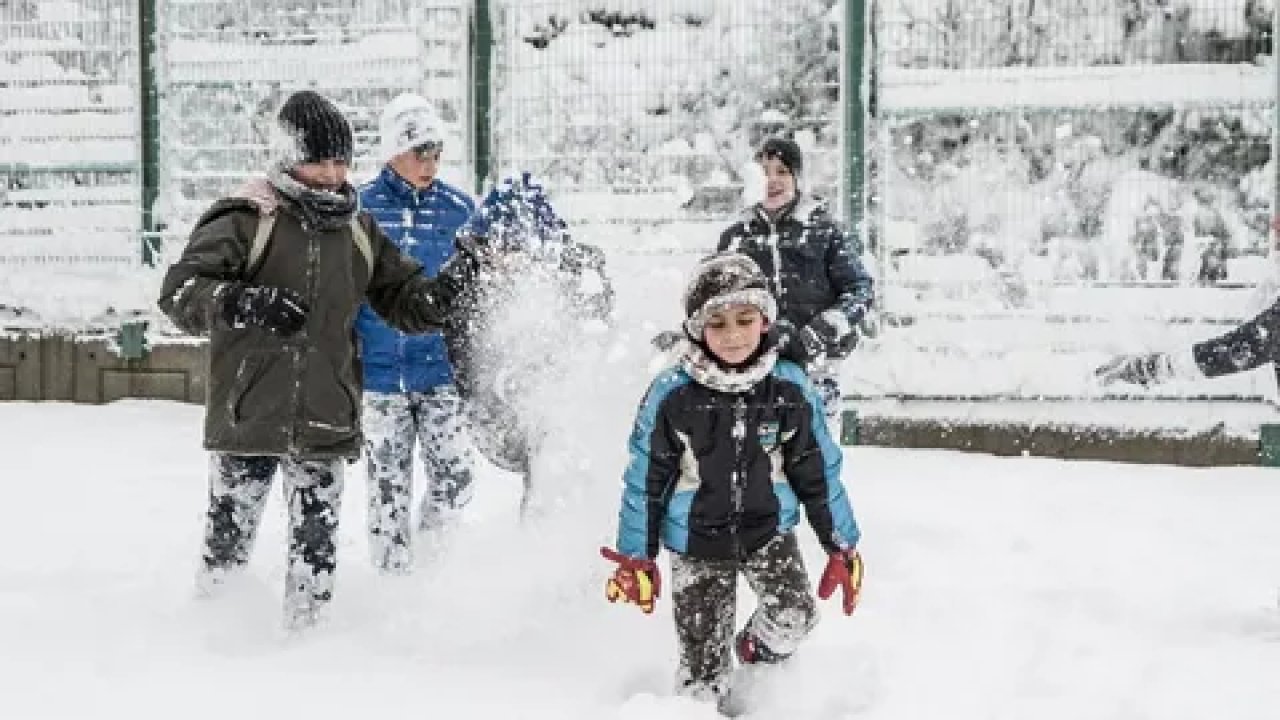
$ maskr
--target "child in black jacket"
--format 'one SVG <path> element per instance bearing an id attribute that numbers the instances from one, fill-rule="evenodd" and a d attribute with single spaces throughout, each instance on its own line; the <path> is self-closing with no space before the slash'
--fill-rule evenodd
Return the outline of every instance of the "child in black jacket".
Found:
<path id="1" fill-rule="evenodd" d="M 779 359 L 776 341 L 765 334 L 777 316 L 777 305 L 758 266 L 746 255 L 724 252 L 702 262 L 685 295 L 687 341 L 681 349 L 679 363 L 653 380 L 638 413 L 630 440 L 631 458 L 625 472 L 616 549 L 602 548 L 604 556 L 620 565 L 606 587 L 608 599 L 631 601 L 650 613 L 661 590 L 655 559 L 661 545 L 672 552 L 674 615 L 680 647 L 677 688 L 680 693 L 720 701 L 727 697 L 732 647 L 742 664 L 773 663 L 789 657 L 816 623 L 817 613 L 795 534 L 801 508 L 830 557 L 818 591 L 824 600 L 841 585 L 846 615 L 853 612 L 860 586 L 859 531 L 841 479 L 842 453 L 829 434 L 817 390 L 797 364 Z M 734 636 L 737 576 L 741 572 L 761 602 L 743 629 Z"/>

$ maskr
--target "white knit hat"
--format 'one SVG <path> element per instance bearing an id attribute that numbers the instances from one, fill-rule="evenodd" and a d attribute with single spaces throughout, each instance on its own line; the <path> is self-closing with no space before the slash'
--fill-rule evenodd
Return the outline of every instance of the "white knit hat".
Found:
<path id="1" fill-rule="evenodd" d="M 383 110 L 379 124 L 380 146 L 380 158 L 384 162 L 401 153 L 428 142 L 442 143 L 444 139 L 444 126 L 431 103 L 421 96 L 413 93 L 400 93 Z"/>

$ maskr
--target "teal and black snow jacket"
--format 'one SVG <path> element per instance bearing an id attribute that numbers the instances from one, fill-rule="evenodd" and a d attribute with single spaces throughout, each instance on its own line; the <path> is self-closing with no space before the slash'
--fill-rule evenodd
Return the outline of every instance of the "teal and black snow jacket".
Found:
<path id="1" fill-rule="evenodd" d="M 679 554 L 706 559 L 742 558 L 798 524 L 801 506 L 824 548 L 830 551 L 856 546 L 860 534 L 842 480 L 842 454 L 829 432 L 818 393 L 799 366 L 787 361 L 780 361 L 745 393 L 720 391 L 694 380 L 687 370 L 679 366 L 663 372 L 653 381 L 639 409 L 629 443 L 630 459 L 625 471 L 617 544 L 618 551 L 632 557 L 655 557 L 661 545 Z"/>

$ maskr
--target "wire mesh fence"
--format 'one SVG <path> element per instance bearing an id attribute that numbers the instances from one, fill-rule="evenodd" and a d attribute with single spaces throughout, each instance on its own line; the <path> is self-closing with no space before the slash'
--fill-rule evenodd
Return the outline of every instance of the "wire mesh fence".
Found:
<path id="1" fill-rule="evenodd" d="M 497 5 L 493 135 L 497 175 L 528 169 L 546 180 L 573 221 L 628 224 L 728 217 L 742 202 L 750 182 L 752 149 L 769 133 L 793 134 L 808 152 L 803 180 L 808 189 L 835 198 L 840 170 L 840 3 L 835 0 L 727 0 L 602 3 L 583 0 L 507 0 Z"/>
<path id="2" fill-rule="evenodd" d="M 1253 62 L 1258 55 L 1270 54 L 1273 7 L 1272 0 L 881 0 L 879 25 L 887 67 L 904 68 L 984 69 L 1015 67 L 1070 67 L 1198 62 Z"/>
<path id="3" fill-rule="evenodd" d="M 446 171 L 467 185 L 471 176 L 470 0 L 268 0 L 251 3 L 231 3 L 208 0 L 161 0 L 159 10 L 160 155 L 163 159 L 156 215 L 162 227 L 183 227 L 214 201 L 269 165 L 268 139 L 276 110 L 290 92 L 309 86 L 337 102 L 351 121 L 357 137 L 353 176 L 357 181 L 375 173 L 384 159 L 377 156 L 377 122 L 382 108 L 399 92 L 415 91 L 433 101 L 446 125 Z"/>
<path id="4" fill-rule="evenodd" d="M 1271 220 L 1275 213 L 1277 73 L 1272 53 L 1273 6 L 1269 0 L 877 0 L 872 7 L 871 233 L 890 320 L 911 326 L 913 347 L 948 360 L 991 366 L 993 358 L 1022 357 L 1018 371 L 992 380 L 991 393 L 1083 393 L 1082 360 L 1066 357 L 1205 338 L 1252 313 L 1267 293 L 1256 286 L 1274 277 Z M 1042 375 L 1036 365 L 1062 368 L 1078 363 L 1068 388 Z M 1256 382 L 1241 381 L 1240 393 L 1260 392 Z"/>
<path id="5" fill-rule="evenodd" d="M 0 5 L 0 172 L 5 180 L 0 187 L 0 265 L 135 267 L 138 261 L 139 128 L 135 99 L 138 94 L 137 4 L 120 0 L 91 0 L 57 3 L 17 0 Z"/>

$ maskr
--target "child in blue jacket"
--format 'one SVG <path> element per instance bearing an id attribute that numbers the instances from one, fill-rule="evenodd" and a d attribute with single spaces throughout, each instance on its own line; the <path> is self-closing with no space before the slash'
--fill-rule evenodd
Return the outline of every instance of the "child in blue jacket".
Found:
<path id="1" fill-rule="evenodd" d="M 625 471 L 616 549 L 602 548 L 602 554 L 619 565 L 605 589 L 609 600 L 634 602 L 651 613 L 662 586 L 655 560 L 661 546 L 671 551 L 674 616 L 679 644 L 678 693 L 723 701 L 728 694 L 732 650 L 743 664 L 776 663 L 789 657 L 817 622 L 817 612 L 794 529 L 802 509 L 829 557 L 818 591 L 823 600 L 841 586 L 845 614 L 854 611 L 863 571 L 856 547 L 860 533 L 841 479 L 842 453 L 829 434 L 819 394 L 800 366 L 778 357 L 777 341 L 766 334 L 777 317 L 777 304 L 759 267 L 746 255 L 725 252 L 703 260 L 685 294 L 686 333 L 677 364 L 653 380 L 638 412 L 630 440 L 630 461 Z M 737 574 L 742 573 L 759 600 L 758 607 L 735 637 Z"/>
<path id="2" fill-rule="evenodd" d="M 438 536 L 455 520 L 472 495 L 473 459 L 453 368 L 441 333 L 409 335 L 390 327 L 365 304 L 356 320 L 364 374 L 363 419 L 368 480 L 368 527 L 370 555 L 374 566 L 386 574 L 410 573 L 414 563 L 413 481 L 415 448 L 420 455 L 425 476 L 416 526 L 421 531 Z M 421 262 L 427 275 L 435 276 L 455 251 L 455 232 L 469 219 L 475 204 L 466 193 L 437 177 L 443 151 L 443 126 L 428 100 L 405 92 L 388 103 L 380 120 L 380 149 L 386 163 L 378 176 L 360 188 L 361 207 L 372 215 L 388 238 L 403 252 Z"/>

